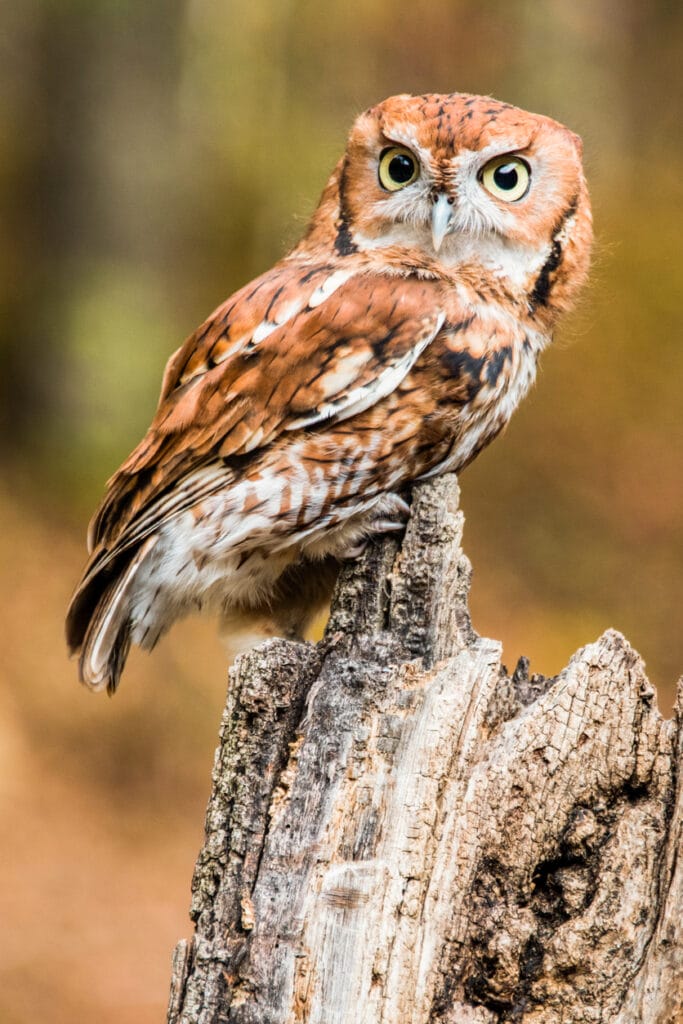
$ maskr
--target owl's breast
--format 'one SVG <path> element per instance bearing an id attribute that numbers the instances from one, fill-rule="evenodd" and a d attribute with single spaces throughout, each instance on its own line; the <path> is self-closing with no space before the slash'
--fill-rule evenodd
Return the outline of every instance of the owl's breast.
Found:
<path id="1" fill-rule="evenodd" d="M 429 476 L 460 469 L 474 458 L 505 426 L 535 380 L 538 355 L 548 340 L 533 328 L 503 312 L 488 307 L 484 313 L 473 313 L 463 318 L 447 321 L 440 335 L 406 383 L 407 388 L 429 393 L 432 405 L 424 418 L 423 431 L 439 440 L 434 445 L 435 461 L 420 475 Z"/>

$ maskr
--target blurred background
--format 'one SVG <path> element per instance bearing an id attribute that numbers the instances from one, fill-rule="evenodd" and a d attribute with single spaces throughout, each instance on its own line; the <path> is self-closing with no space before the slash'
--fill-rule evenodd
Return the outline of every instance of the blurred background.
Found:
<path id="1" fill-rule="evenodd" d="M 153 413 L 165 359 L 228 293 L 271 265 L 300 235 L 358 111 L 394 92 L 484 92 L 564 121 L 583 136 L 598 238 L 591 287 L 544 361 L 538 385 L 507 433 L 462 476 L 467 551 L 474 565 L 473 618 L 478 632 L 502 640 L 507 665 L 526 653 L 535 672 L 557 673 L 574 650 L 611 625 L 623 631 L 642 654 L 667 715 L 683 660 L 681 597 L 683 474 L 681 267 L 683 185 L 681 80 L 683 7 L 664 0 L 549 0 L 543 4 L 512 0 L 351 0 L 327 5 L 313 0 L 6 0 L 0 7 L 0 460 L 0 624 L 1 1020 L 141 1024 L 164 1019 L 172 945 L 191 932 L 187 909 L 227 675 L 212 625 L 195 621 L 179 626 L 151 657 L 135 655 L 114 702 L 80 689 L 62 641 L 63 612 L 84 560 L 85 526 L 107 478 L 143 433 Z"/>

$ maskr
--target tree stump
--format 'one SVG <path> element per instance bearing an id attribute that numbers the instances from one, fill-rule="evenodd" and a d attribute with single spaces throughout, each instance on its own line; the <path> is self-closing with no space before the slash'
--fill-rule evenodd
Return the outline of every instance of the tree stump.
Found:
<path id="1" fill-rule="evenodd" d="M 467 606 L 471 567 L 460 549 L 463 520 L 454 476 L 415 487 L 411 517 L 403 543 L 383 539 L 342 570 L 325 638 L 318 646 L 271 639 L 238 660 L 231 674 L 206 823 L 206 838 L 193 879 L 194 938 L 175 949 L 169 1024 L 460 1024 L 594 1022 L 669 1024 L 683 1021 L 683 824 L 681 693 L 676 722 L 662 719 L 640 658 L 618 632 L 610 631 L 575 654 L 557 678 L 530 676 L 523 658 L 510 677 L 501 663 L 501 647 L 473 632 Z"/>

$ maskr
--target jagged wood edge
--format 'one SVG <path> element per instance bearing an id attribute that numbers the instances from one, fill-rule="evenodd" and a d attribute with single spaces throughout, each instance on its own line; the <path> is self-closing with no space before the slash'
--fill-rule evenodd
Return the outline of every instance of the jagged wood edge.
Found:
<path id="1" fill-rule="evenodd" d="M 287 804 L 304 746 L 301 736 L 344 734 L 330 714 L 353 716 L 363 700 L 380 700 L 397 671 L 435 665 L 469 651 L 488 664 L 488 693 L 479 730 L 495 741 L 507 721 L 523 738 L 533 723 L 524 719 L 524 707 L 548 717 L 565 682 L 528 678 L 523 666 L 510 678 L 500 672 L 497 646 L 475 637 L 467 611 L 469 564 L 459 548 L 463 514 L 457 511 L 457 486 L 451 477 L 417 488 L 412 519 L 400 552 L 391 540 L 372 546 L 360 560 L 344 569 L 324 643 L 317 648 L 273 640 L 242 659 L 233 675 L 207 819 L 207 840 L 195 872 L 193 910 L 197 931 L 192 944 L 180 943 L 176 954 L 169 1017 L 170 1022 L 316 1020 L 316 1009 L 306 1005 L 306 990 L 316 983 L 299 968 L 306 955 L 295 957 L 296 979 L 284 977 L 282 953 L 259 938 L 253 902 L 258 871 L 263 867 L 263 842 L 283 808 L 295 817 L 306 811 Z M 673 999 L 680 999 L 680 925 L 671 918 L 683 903 L 674 843 L 680 836 L 680 792 L 666 856 L 661 845 L 673 799 L 672 724 L 661 722 L 639 659 L 618 634 L 609 633 L 588 656 L 589 670 L 629 678 L 639 721 L 633 726 L 646 738 L 612 791 L 616 803 L 630 795 L 641 801 L 641 816 L 657 822 L 650 866 L 649 909 L 639 906 L 646 919 L 621 988 L 607 985 L 595 997 L 609 1014 L 620 1012 L 620 1024 L 650 1019 L 637 1015 L 648 1000 L 651 1014 L 657 1013 L 656 977 L 663 963 L 674 980 Z M 566 991 L 540 992 L 544 952 L 538 940 L 524 940 L 524 916 L 505 892 L 496 905 L 505 927 L 496 935 L 473 897 L 468 920 L 459 920 L 443 948 L 427 999 L 427 1016 L 401 1015 L 401 1020 L 523 1020 L 567 1020 Z M 586 809 L 589 823 L 574 822 L 564 831 L 565 857 L 546 858 L 544 870 L 580 893 L 581 885 L 570 873 L 590 875 L 591 841 L 582 832 L 609 832 L 610 809 Z M 485 846 L 473 861 L 470 896 L 512 884 Z M 523 950 L 506 975 L 504 957 L 495 944 L 503 933 Z M 651 911 L 666 880 L 670 879 L 668 923 Z M 336 708 L 322 706 L 341 676 L 347 683 L 346 701 Z M 577 654 L 563 676 L 586 669 L 586 651 Z M 386 1000 L 381 1015 L 366 1019 L 388 1020 Z M 485 760 L 478 765 L 484 776 L 492 770 Z M 517 880 L 531 890 L 538 879 Z M 497 972 L 485 969 L 492 959 L 498 964 Z M 277 871 L 267 884 L 277 888 Z M 662 939 L 651 942 L 656 927 Z M 472 926 L 480 931 L 472 944 Z"/>

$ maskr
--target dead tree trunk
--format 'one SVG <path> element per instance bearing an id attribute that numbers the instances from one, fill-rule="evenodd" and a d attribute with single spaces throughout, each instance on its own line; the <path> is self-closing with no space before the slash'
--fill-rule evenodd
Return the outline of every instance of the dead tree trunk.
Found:
<path id="1" fill-rule="evenodd" d="M 241 658 L 231 675 L 206 824 L 206 839 L 193 881 L 194 938 L 175 950 L 169 1024 L 435 1024 L 595 1022 L 670 1024 L 683 1021 L 683 835 L 681 699 L 678 722 L 663 721 L 639 657 L 614 630 L 578 652 L 558 678 L 529 677 L 524 661 L 510 677 L 500 663 L 500 645 L 474 634 L 466 607 L 471 568 L 460 547 L 463 518 L 453 476 L 417 487 L 404 542 L 381 541 L 343 571 L 325 638 L 318 647 L 274 639 Z"/>

